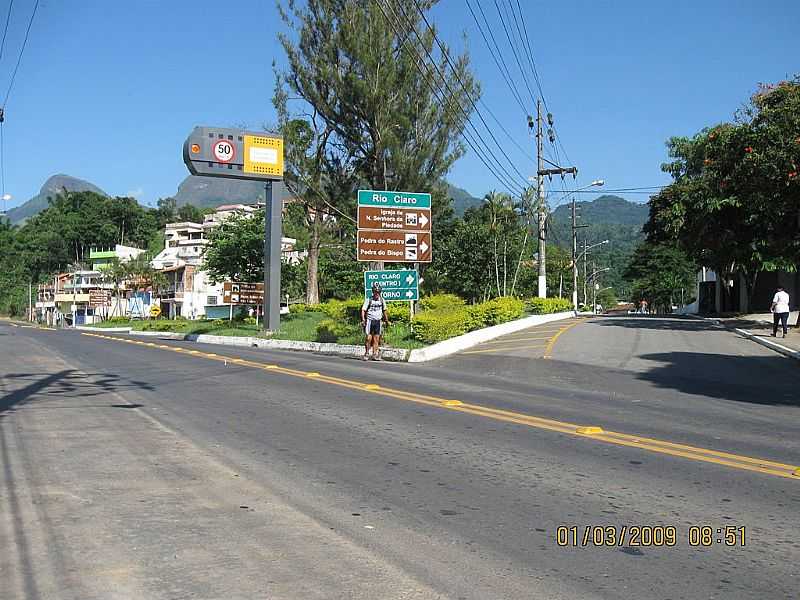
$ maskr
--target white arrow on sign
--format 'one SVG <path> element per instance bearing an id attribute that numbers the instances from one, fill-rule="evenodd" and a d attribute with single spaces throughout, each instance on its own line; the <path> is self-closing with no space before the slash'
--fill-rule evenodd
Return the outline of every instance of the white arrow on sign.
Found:
<path id="1" fill-rule="evenodd" d="M 411 298 L 415 295 L 414 294 L 411 290 L 408 290 L 405 295 L 406 295 L 407 298 Z"/>
<path id="2" fill-rule="evenodd" d="M 414 282 L 414 277 L 410 275 L 408 275 L 406 279 L 407 284 L 410 285 Z"/>
<path id="3" fill-rule="evenodd" d="M 420 251 L 424 254 L 427 250 L 429 247 L 426 242 L 423 241 L 419 246 Z"/>
<path id="4" fill-rule="evenodd" d="M 425 227 L 429 221 L 429 219 L 423 214 L 422 214 L 419 219 L 420 223 L 422 227 Z"/>

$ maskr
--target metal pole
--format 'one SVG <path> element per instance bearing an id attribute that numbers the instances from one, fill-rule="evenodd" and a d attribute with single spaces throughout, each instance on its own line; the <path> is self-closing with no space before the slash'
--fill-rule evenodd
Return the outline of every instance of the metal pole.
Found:
<path id="1" fill-rule="evenodd" d="M 544 168 L 542 123 L 541 108 L 541 101 L 537 99 L 536 139 L 537 141 L 537 162 L 538 166 L 537 179 L 538 213 L 538 297 L 543 298 L 547 297 L 546 288 L 546 234 L 544 188 L 544 176 L 542 172 Z"/>
<path id="2" fill-rule="evenodd" d="M 578 277 L 578 269 L 577 262 L 578 258 L 577 253 L 577 244 L 576 201 L 575 194 L 573 194 L 572 205 L 572 265 L 573 276 L 572 299 L 573 308 L 577 313 L 578 309 L 578 291 L 577 287 Z"/>
<path id="3" fill-rule="evenodd" d="M 584 270 L 583 293 L 583 297 L 584 305 L 588 304 L 587 285 L 588 270 L 587 269 L 587 259 L 588 255 L 587 242 L 588 241 L 584 240 L 584 250 L 583 254 Z"/>
<path id="4" fill-rule="evenodd" d="M 592 313 L 595 314 L 596 312 L 596 293 L 597 287 L 596 280 L 593 276 L 592 285 L 593 296 Z M 596 265 L 593 261 L 593 274 L 595 274 L 596 270 Z"/>
<path id="5" fill-rule="evenodd" d="M 280 326 L 280 293 L 281 255 L 282 181 L 268 181 L 265 185 L 265 232 L 264 255 L 264 313 L 263 324 L 266 331 L 277 331 Z"/>
<path id="6" fill-rule="evenodd" d="M 29 322 L 33 322 L 32 301 L 32 282 L 29 282 L 28 305 L 29 303 L 28 310 L 28 318 Z"/>

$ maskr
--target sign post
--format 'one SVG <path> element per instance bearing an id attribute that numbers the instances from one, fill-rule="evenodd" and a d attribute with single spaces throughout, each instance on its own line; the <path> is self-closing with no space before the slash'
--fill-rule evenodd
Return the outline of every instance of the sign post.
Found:
<path id="1" fill-rule="evenodd" d="M 195 127 L 185 142 L 183 148 L 184 162 L 191 174 L 205 176 L 261 181 L 265 182 L 264 286 L 260 300 L 264 308 L 263 324 L 266 330 L 276 331 L 280 324 L 280 276 L 282 185 L 284 165 L 283 138 L 279 135 L 263 132 L 251 132 L 238 129 L 211 127 Z"/>

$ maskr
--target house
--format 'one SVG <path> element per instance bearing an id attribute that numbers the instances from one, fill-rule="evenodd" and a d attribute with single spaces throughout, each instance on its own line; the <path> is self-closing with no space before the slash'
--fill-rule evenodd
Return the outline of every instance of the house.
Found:
<path id="1" fill-rule="evenodd" d="M 234 215 L 252 216 L 258 209 L 260 205 L 232 204 L 218 206 L 215 211 L 204 216 L 203 223 L 182 222 L 166 224 L 164 249 L 150 262 L 154 268 L 163 272 L 168 280 L 167 288 L 160 293 L 159 297 L 163 314 L 171 318 L 179 316 L 190 319 L 203 318 L 227 318 L 231 310 L 230 305 L 222 303 L 223 283 L 213 283 L 203 269 L 203 253 L 209 241 L 211 231 Z M 283 261 L 300 261 L 306 253 L 295 251 L 296 239 L 283 237 L 281 241 Z"/>
<path id="2" fill-rule="evenodd" d="M 682 312 L 692 314 L 753 313 L 768 313 L 777 286 L 783 286 L 790 296 L 792 311 L 798 310 L 800 303 L 800 272 L 775 271 L 769 272 L 760 272 L 757 277 L 755 287 L 750 298 L 744 276 L 738 275 L 733 277 L 721 278 L 713 271 L 704 267 L 697 274 L 696 301 L 684 308 Z"/>

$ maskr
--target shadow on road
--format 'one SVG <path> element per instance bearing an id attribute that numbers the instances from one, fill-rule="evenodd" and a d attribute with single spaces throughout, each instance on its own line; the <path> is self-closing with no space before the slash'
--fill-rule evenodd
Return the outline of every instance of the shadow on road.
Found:
<path id="1" fill-rule="evenodd" d="M 86 373 L 67 369 L 54 373 L 47 374 L 35 373 L 13 373 L 2 376 L 6 388 L 5 393 L 0 399 L 0 419 L 17 407 L 36 401 L 43 401 L 57 399 L 82 399 L 130 389 L 140 389 L 149 390 L 153 389 L 147 382 L 126 380 L 116 375 L 103 373 Z M 124 404 L 103 404 L 94 407 L 128 408 L 142 405 Z M 12 386 L 18 389 L 7 390 Z"/>
<path id="2" fill-rule="evenodd" d="M 716 328 L 710 323 L 694 319 L 674 315 L 652 316 L 643 315 L 637 316 L 625 315 L 627 316 L 607 316 L 591 321 L 591 324 L 608 327 L 622 327 L 632 329 L 642 329 L 672 331 L 701 331 Z"/>
<path id="3" fill-rule="evenodd" d="M 780 356 L 742 356 L 688 352 L 668 352 L 642 355 L 641 359 L 661 363 L 636 377 L 651 382 L 659 387 L 678 390 L 683 393 L 763 405 L 800 406 L 800 375 L 790 368 L 797 368 L 787 358 Z"/>

